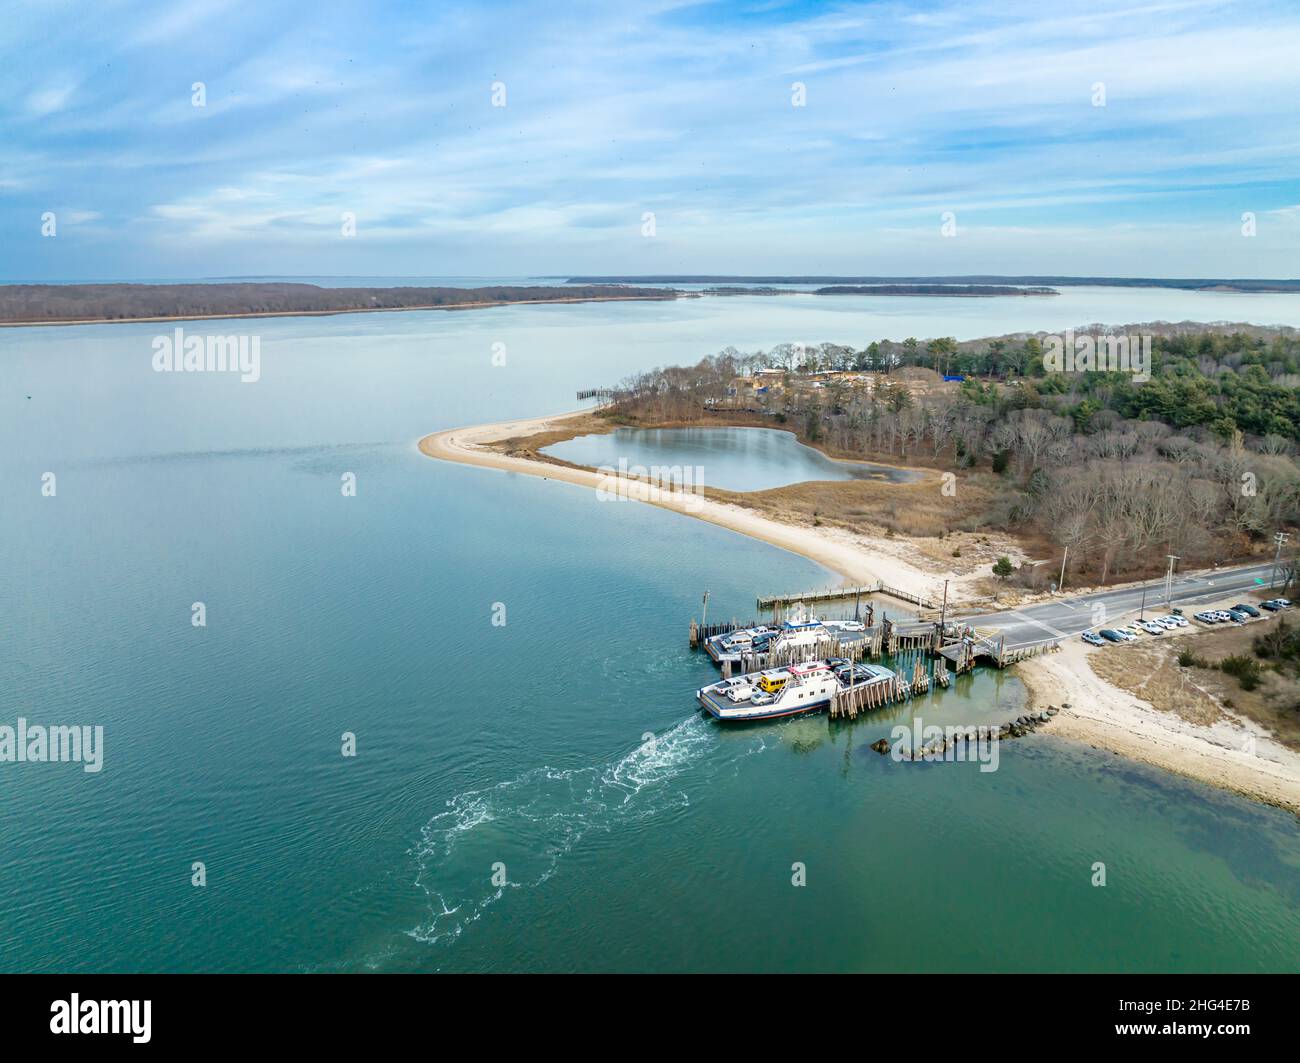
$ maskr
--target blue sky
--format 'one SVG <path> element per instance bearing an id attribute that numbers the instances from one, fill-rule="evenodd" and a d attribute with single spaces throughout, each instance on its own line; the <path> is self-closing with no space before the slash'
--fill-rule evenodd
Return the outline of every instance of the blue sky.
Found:
<path id="1" fill-rule="evenodd" d="M 1034 273 L 1256 277 L 1300 277 L 1300 6 L 1293 3 L 930 3 L 808 4 L 333 2 L 33 0 L 7 5 L 0 23 L 0 279 L 115 279 L 289 274 L 522 275 L 569 273 Z M 206 84 L 206 107 L 192 106 L 192 83 Z M 57 236 L 41 236 L 43 213 L 54 212 Z M 956 236 L 942 235 L 943 213 L 955 214 Z M 343 213 L 356 216 L 356 236 L 342 235 Z M 1243 213 L 1255 215 L 1255 237 L 1242 236 Z M 493 106 L 493 83 L 505 85 L 505 107 Z M 805 86 L 806 105 L 792 106 L 796 82 Z M 654 236 L 642 235 L 645 213 L 654 213 Z"/>

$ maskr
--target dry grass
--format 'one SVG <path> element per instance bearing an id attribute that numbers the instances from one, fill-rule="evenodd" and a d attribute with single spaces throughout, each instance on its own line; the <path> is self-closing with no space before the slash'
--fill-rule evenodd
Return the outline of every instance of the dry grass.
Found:
<path id="1" fill-rule="evenodd" d="M 747 508 L 782 522 L 834 528 L 873 538 L 900 539 L 923 567 L 965 574 L 988 568 L 1004 553 L 1018 561 L 1026 557 L 1021 543 L 1008 534 L 978 530 L 953 531 L 961 527 L 978 529 L 996 488 L 996 476 L 968 472 L 958 481 L 956 494 L 944 494 L 942 476 L 939 471 L 908 465 L 922 474 L 916 482 L 900 484 L 874 480 L 811 481 L 755 492 L 736 492 L 706 486 L 703 493 L 711 499 Z M 582 435 L 606 433 L 634 423 L 594 412 L 567 419 L 560 428 L 498 441 L 490 447 L 510 455 L 573 468 L 583 467 L 540 452 L 545 448 Z M 654 428 L 749 426 L 796 432 L 793 425 L 774 424 L 770 417 L 728 411 L 724 416 L 636 423 L 635 427 Z M 800 439 L 830 457 L 843 460 L 875 461 L 871 456 L 849 455 Z M 889 464 L 889 455 L 877 464 Z M 998 586 L 1005 596 L 1009 588 Z"/>
<path id="2" fill-rule="evenodd" d="M 942 496 L 938 477 L 927 477 L 906 485 L 863 480 L 803 482 L 756 492 L 717 492 L 721 500 L 742 504 L 773 516 L 798 517 L 811 524 L 832 526 L 873 535 L 903 533 L 935 537 L 963 517 L 977 510 L 980 503 L 974 492 L 964 492 L 961 500 Z"/>
<path id="3" fill-rule="evenodd" d="M 1252 641 L 1268 621 L 1261 620 L 1241 626 L 1187 629 L 1188 633 L 1177 637 L 1159 636 L 1146 641 L 1114 646 L 1089 656 L 1089 664 L 1098 676 L 1163 710 L 1196 724 L 1207 725 L 1223 718 L 1225 707 L 1268 729 L 1288 748 L 1300 751 L 1300 716 L 1293 708 L 1300 700 L 1300 682 L 1269 672 L 1259 687 L 1252 691 L 1244 690 L 1235 678 L 1213 668 L 1179 666 L 1178 655 L 1185 649 L 1210 664 L 1234 655 L 1253 656 Z M 1219 608 L 1242 599 L 1238 598 L 1206 608 Z"/>

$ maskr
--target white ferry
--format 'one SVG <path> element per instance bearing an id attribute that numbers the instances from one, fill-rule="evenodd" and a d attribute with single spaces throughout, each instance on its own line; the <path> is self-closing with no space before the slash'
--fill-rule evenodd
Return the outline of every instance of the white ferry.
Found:
<path id="1" fill-rule="evenodd" d="M 865 637 L 865 624 L 855 620 L 823 620 L 804 610 L 799 610 L 776 627 L 764 625 L 741 629 L 713 636 L 705 640 L 704 647 L 714 662 L 720 665 L 725 662 L 736 665 L 746 654 L 776 652 L 813 648 L 821 639 L 836 638 L 848 643 Z"/>
<path id="2" fill-rule="evenodd" d="M 851 673 L 855 687 L 888 683 L 894 679 L 894 673 L 887 668 L 870 664 L 851 665 L 841 660 L 820 660 L 731 678 L 699 689 L 696 696 L 702 707 L 717 719 L 724 721 L 764 720 L 816 711 L 828 707 L 835 691 L 848 689 Z"/>
<path id="3" fill-rule="evenodd" d="M 756 639 L 762 644 L 777 634 L 777 629 L 766 626 L 746 628 L 711 637 L 705 641 L 705 650 L 717 664 L 727 660 L 735 663 L 744 654 L 756 652 L 754 645 Z"/>

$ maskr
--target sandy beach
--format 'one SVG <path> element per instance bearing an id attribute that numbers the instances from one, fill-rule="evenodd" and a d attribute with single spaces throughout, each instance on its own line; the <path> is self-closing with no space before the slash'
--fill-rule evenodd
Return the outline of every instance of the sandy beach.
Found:
<path id="1" fill-rule="evenodd" d="M 1158 711 L 1149 703 L 1097 676 L 1087 661 L 1091 653 L 1106 653 L 1107 649 L 1090 650 L 1079 640 L 1066 640 L 1060 652 L 1033 658 L 1014 667 L 1029 689 L 1036 707 L 1069 703 L 1052 722 L 1051 732 L 1300 814 L 1300 755 L 1275 742 L 1262 728 L 1245 719 L 1231 715 L 1209 726 L 1198 726 L 1171 712 Z"/>
<path id="2" fill-rule="evenodd" d="M 927 572 L 905 560 L 906 543 L 885 543 L 835 528 L 792 525 L 774 520 L 745 508 L 691 493 L 669 493 L 639 479 L 606 476 L 595 471 L 505 454 L 489 445 L 508 439 L 562 429 L 568 421 L 589 415 L 589 410 L 551 416 L 447 430 L 421 438 L 418 449 L 429 457 L 567 482 L 597 490 L 617 490 L 622 496 L 692 516 L 808 558 L 837 573 L 846 585 L 861 585 L 880 581 L 902 590 L 937 600 L 942 594 L 945 575 L 955 579 L 957 575 Z"/>

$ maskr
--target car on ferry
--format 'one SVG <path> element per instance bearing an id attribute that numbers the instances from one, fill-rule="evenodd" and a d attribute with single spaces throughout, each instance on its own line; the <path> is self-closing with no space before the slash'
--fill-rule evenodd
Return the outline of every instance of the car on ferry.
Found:
<path id="1" fill-rule="evenodd" d="M 751 697 L 755 689 L 750 676 L 740 676 L 724 680 L 716 685 L 718 692 L 732 701 L 744 701 Z"/>
<path id="2" fill-rule="evenodd" d="M 763 692 L 769 694 L 775 694 L 780 692 L 791 678 L 789 671 L 780 670 L 760 673 L 758 685 Z"/>
<path id="3" fill-rule="evenodd" d="M 841 664 L 832 666 L 834 673 L 843 685 L 858 684 L 870 681 L 876 677 L 871 666 L 866 664 L 852 664 L 846 661 Z"/>

